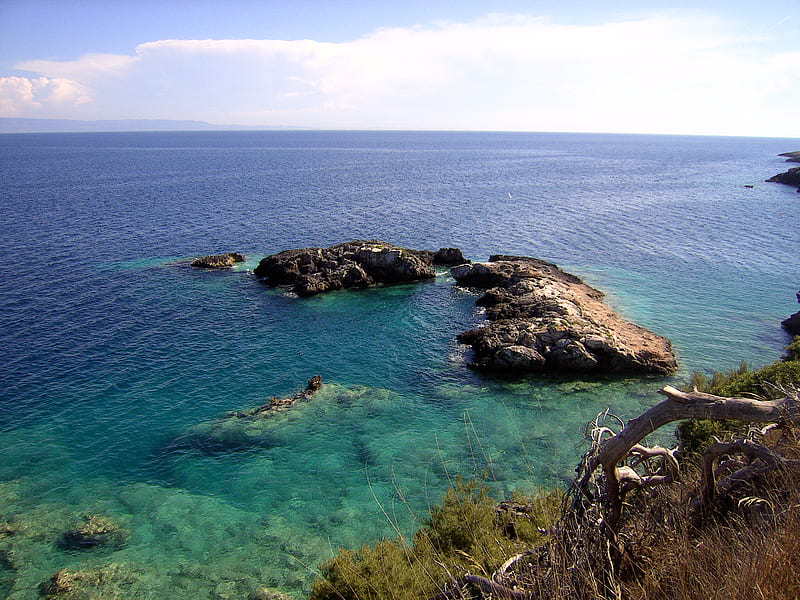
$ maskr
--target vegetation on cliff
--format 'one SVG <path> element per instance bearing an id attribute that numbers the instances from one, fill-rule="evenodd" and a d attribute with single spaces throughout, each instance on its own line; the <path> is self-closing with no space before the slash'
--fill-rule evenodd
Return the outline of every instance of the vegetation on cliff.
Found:
<path id="1" fill-rule="evenodd" d="M 664 387 L 665 400 L 649 411 L 702 413 L 715 416 L 732 414 L 736 419 L 688 420 L 678 426 L 679 452 L 639 446 L 632 431 L 648 427 L 635 418 L 616 435 L 601 417 L 591 429 L 591 442 L 572 488 L 560 498 L 554 491 L 510 504 L 496 504 L 478 484 L 458 482 L 410 541 L 401 536 L 353 551 L 342 550 L 324 565 L 311 595 L 311 600 L 347 600 L 425 598 L 509 598 L 514 600 L 612 598 L 651 599 L 797 599 L 800 595 L 800 358 L 800 336 L 788 348 L 782 360 L 757 370 L 746 366 L 710 377 L 694 376 L 693 383 L 700 391 L 684 392 Z M 757 411 L 758 426 L 748 424 L 747 411 Z M 615 447 L 624 442 L 621 461 L 615 460 Z"/>

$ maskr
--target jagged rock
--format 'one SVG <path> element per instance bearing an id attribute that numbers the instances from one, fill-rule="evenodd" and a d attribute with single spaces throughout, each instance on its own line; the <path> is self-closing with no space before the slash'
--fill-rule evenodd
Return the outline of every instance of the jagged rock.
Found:
<path id="1" fill-rule="evenodd" d="M 455 264 L 449 261 L 463 262 L 463 257 L 458 249 L 441 249 L 436 252 L 411 250 L 397 247 L 385 242 L 356 240 L 324 248 L 311 248 L 288 250 L 265 257 L 253 272 L 271 286 L 288 286 L 299 295 L 308 296 L 332 290 L 351 288 L 359 289 L 381 284 L 409 283 L 433 278 L 435 274 L 432 268 L 433 264 Z"/>
<path id="2" fill-rule="evenodd" d="M 211 269 L 223 269 L 231 267 L 235 264 L 245 262 L 246 258 L 244 255 L 236 252 L 229 252 L 223 254 L 206 256 L 195 259 L 191 264 L 192 267 Z"/>
<path id="3" fill-rule="evenodd" d="M 129 532 L 123 528 L 110 518 L 100 515 L 83 515 L 83 522 L 63 534 L 58 542 L 60 548 L 68 550 L 78 550 L 101 546 L 108 548 L 117 549 L 124 545 Z"/>
<path id="4" fill-rule="evenodd" d="M 781 324 L 784 329 L 789 333 L 793 335 L 800 335 L 800 311 L 793 314 L 788 318 L 784 320 Z M 798 291 L 796 295 L 798 302 L 800 302 L 800 291 Z"/>
<path id="5" fill-rule="evenodd" d="M 794 186 L 798 186 L 798 192 L 800 192 L 800 167 L 792 167 L 787 171 L 776 175 L 766 180 L 768 182 L 775 182 Z"/>
<path id="6" fill-rule="evenodd" d="M 452 268 L 451 273 L 459 284 L 487 290 L 476 303 L 486 307 L 487 325 L 460 334 L 459 341 L 473 347 L 475 359 L 470 366 L 476 369 L 509 373 L 522 373 L 545 370 L 580 372 L 669 374 L 678 367 L 667 340 L 621 318 L 602 302 L 603 294 L 555 265 L 527 257 L 495 255 L 486 263 L 475 263 Z"/>

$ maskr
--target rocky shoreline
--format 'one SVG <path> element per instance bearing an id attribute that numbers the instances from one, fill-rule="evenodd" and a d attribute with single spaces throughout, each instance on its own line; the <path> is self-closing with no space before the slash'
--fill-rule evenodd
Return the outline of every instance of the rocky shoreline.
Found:
<path id="1" fill-rule="evenodd" d="M 800 193 L 800 167 L 791 167 L 788 171 L 774 175 L 774 176 L 766 180 L 766 182 L 774 182 L 798 187 L 797 192 Z M 787 157 L 786 162 L 800 162 L 800 151 L 780 153 L 778 156 Z"/>
<path id="2" fill-rule="evenodd" d="M 800 310 L 781 322 L 781 324 L 785 331 L 795 336 L 800 335 Z M 798 302 L 800 302 L 800 291 L 798 291 L 796 295 Z"/>
<path id="3" fill-rule="evenodd" d="M 454 267 L 451 271 L 458 284 L 486 290 L 476 303 L 486 308 L 487 325 L 462 333 L 458 340 L 472 347 L 476 358 L 469 366 L 478 370 L 514 374 L 547 371 L 667 375 L 677 370 L 677 363 L 668 340 L 621 318 L 602 302 L 602 293 L 554 265 L 534 258 L 497 255 L 485 263 L 475 263 Z"/>

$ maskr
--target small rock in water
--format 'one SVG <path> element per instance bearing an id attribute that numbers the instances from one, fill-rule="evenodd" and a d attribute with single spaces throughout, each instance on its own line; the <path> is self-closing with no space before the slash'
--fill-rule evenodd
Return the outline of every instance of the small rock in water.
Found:
<path id="1" fill-rule="evenodd" d="M 191 264 L 192 267 L 211 269 L 223 269 L 231 267 L 235 264 L 245 262 L 246 258 L 245 256 L 237 252 L 229 252 L 224 254 L 214 255 L 209 255 L 195 259 Z"/>

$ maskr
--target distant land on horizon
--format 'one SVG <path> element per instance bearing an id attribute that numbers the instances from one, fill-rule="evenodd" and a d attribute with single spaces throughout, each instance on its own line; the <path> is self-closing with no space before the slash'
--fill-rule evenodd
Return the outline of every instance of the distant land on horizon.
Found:
<path id="1" fill-rule="evenodd" d="M 0 133 L 48 133 L 71 132 L 123 132 L 146 131 L 194 131 L 213 130 L 217 131 L 230 130 L 275 130 L 302 129 L 295 127 L 281 127 L 226 125 L 211 124 L 203 121 L 189 120 L 131 119 L 107 120 L 83 120 L 32 118 L 0 118 Z"/>

